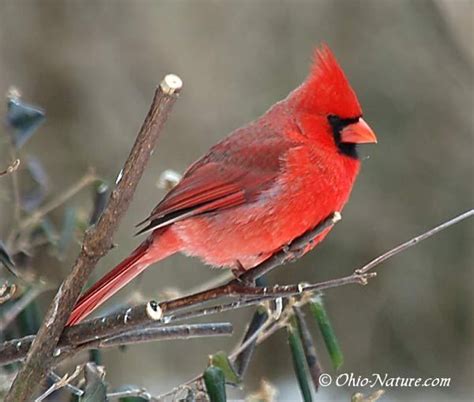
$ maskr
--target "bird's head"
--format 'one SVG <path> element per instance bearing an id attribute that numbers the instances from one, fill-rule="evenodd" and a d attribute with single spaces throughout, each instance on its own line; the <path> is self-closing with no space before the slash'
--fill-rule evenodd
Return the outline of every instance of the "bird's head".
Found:
<path id="1" fill-rule="evenodd" d="M 358 144 L 367 143 L 376 143 L 377 139 L 374 133 L 362 117 L 362 109 L 354 91 L 332 52 L 326 44 L 316 50 L 312 68 L 308 78 L 299 90 L 298 103 L 298 108 L 301 112 L 301 118 L 305 121 L 306 131 L 311 131 L 310 135 L 316 139 L 319 144 L 325 144 L 350 157 L 357 157 L 356 148 Z M 327 130 L 311 130 L 311 126 L 321 127 L 321 123 Z"/>

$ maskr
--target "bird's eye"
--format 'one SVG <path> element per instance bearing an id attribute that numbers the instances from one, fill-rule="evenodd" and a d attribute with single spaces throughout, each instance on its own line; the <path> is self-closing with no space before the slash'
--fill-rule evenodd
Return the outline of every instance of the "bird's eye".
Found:
<path id="1" fill-rule="evenodd" d="M 351 124 L 357 123 L 359 121 L 360 117 L 348 118 L 342 118 L 336 115 L 329 115 L 328 117 L 328 121 L 332 128 L 335 137 L 340 136 L 340 133 L 342 129 Z"/>
<path id="2" fill-rule="evenodd" d="M 336 145 L 341 153 L 342 153 L 353 158 L 357 158 L 356 144 L 349 144 L 341 142 L 341 131 L 346 127 L 351 124 L 357 123 L 361 117 L 349 118 L 341 118 L 336 115 L 328 115 L 328 121 L 332 129 L 334 140 Z"/>

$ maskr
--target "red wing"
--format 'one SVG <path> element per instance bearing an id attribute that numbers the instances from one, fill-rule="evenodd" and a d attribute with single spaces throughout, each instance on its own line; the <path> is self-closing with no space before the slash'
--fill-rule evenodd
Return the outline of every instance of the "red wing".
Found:
<path id="1" fill-rule="evenodd" d="M 194 170 L 189 176 L 185 176 L 182 180 L 158 205 L 144 222 L 150 223 L 138 233 L 142 233 L 168 225 L 180 220 L 201 214 L 240 205 L 245 202 L 251 190 L 271 181 L 274 175 L 262 174 L 258 176 L 251 172 L 244 172 L 240 166 L 226 166 L 221 163 L 210 162 Z"/>
<path id="2" fill-rule="evenodd" d="M 194 216 L 237 206 L 253 200 L 255 196 L 270 187 L 280 172 L 282 157 L 295 143 L 284 139 L 276 133 L 265 129 L 249 126 L 235 132 L 212 148 L 209 153 L 192 165 L 186 172 L 180 183 L 168 193 L 152 212 L 148 218 L 139 224 L 149 223 L 139 233 L 145 232 L 166 226 L 180 220 Z"/>

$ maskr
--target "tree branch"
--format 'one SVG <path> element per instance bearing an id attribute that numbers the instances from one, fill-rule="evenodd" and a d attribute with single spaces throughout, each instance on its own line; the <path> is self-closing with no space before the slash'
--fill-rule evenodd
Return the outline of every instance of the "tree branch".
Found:
<path id="1" fill-rule="evenodd" d="M 64 204 L 67 200 L 71 198 L 83 189 L 98 179 L 93 169 L 88 169 L 88 171 L 75 183 L 70 187 L 40 208 L 39 208 L 32 214 L 19 223 L 18 232 L 20 232 L 40 222 L 43 217 L 55 209 Z M 13 233 L 17 235 L 17 232 Z"/>
<path id="2" fill-rule="evenodd" d="M 439 225 L 391 250 L 360 268 L 355 270 L 351 275 L 314 284 L 300 284 L 266 287 L 252 287 L 246 286 L 237 280 L 233 280 L 223 285 L 201 292 L 169 301 L 165 301 L 157 305 L 154 301 L 117 312 L 101 318 L 97 318 L 66 329 L 63 334 L 64 339 L 72 343 L 78 343 L 115 334 L 126 324 L 128 329 L 149 324 L 156 321 L 149 316 L 150 305 L 156 305 L 154 309 L 160 309 L 163 314 L 162 322 L 167 323 L 174 321 L 193 318 L 257 304 L 263 300 L 300 294 L 304 292 L 322 290 L 350 284 L 357 284 L 364 285 L 377 274 L 370 271 L 384 261 L 439 232 L 474 215 L 474 208 L 450 220 Z M 199 308 L 205 303 L 225 296 L 238 296 L 240 300 L 209 307 Z M 252 270 L 241 277 L 244 281 L 249 278 Z M 275 261 L 280 261 L 281 253 L 276 253 Z M 319 226 L 308 233 L 319 233 Z M 299 239 L 295 239 L 294 245 L 301 246 Z M 192 307 L 192 311 L 179 312 L 179 310 L 188 309 Z M 262 264 L 268 264 L 272 257 Z"/>
<path id="3" fill-rule="evenodd" d="M 5 170 L 1 171 L 0 172 L 0 176 L 3 176 L 11 173 L 16 171 L 18 168 L 20 164 L 20 159 L 16 158 Z"/>
<path id="4" fill-rule="evenodd" d="M 159 304 L 153 301 L 134 307 L 127 308 L 100 318 L 93 319 L 64 330 L 59 345 L 78 346 L 91 342 L 117 336 L 132 331 L 142 331 L 144 327 L 159 327 L 173 322 L 220 313 L 259 304 L 263 301 L 280 297 L 288 297 L 321 290 L 352 284 L 366 285 L 369 279 L 374 277 L 376 273 L 370 271 L 387 259 L 397 254 L 439 232 L 474 215 L 474 210 L 470 210 L 419 235 L 376 258 L 348 276 L 312 284 L 298 284 L 267 287 L 252 287 L 246 286 L 241 282 L 233 280 L 226 284 L 197 294 L 169 301 L 165 301 Z M 27 352 L 35 336 L 29 336 L 23 338 L 11 340 L 0 344 L 0 364 L 5 364 L 22 359 Z M 213 306 L 201 307 L 205 303 L 225 296 L 233 296 L 239 299 L 228 302 L 222 302 Z M 293 244 L 300 246 L 299 238 L 286 249 L 287 254 L 293 249 Z M 320 228 L 316 227 L 311 233 L 317 233 Z"/>
<path id="5" fill-rule="evenodd" d="M 137 137 L 134 145 L 125 163 L 122 176 L 111 195 L 108 203 L 97 225 L 86 232 L 82 248 L 70 274 L 61 285 L 47 312 L 43 323 L 28 353 L 24 366 L 20 369 L 6 398 L 5 402 L 21 402 L 27 400 L 34 389 L 45 376 L 53 358 L 53 354 L 68 317 L 78 297 L 90 274 L 98 262 L 112 247 L 112 237 L 129 206 L 138 183 L 153 150 L 162 128 L 182 87 L 182 83 L 178 76 L 168 75 L 164 79 L 156 91 L 149 111 Z"/>
<path id="6" fill-rule="evenodd" d="M 215 336 L 230 335 L 234 332 L 231 323 L 205 323 L 203 324 L 196 324 L 165 326 L 151 326 L 144 328 L 140 328 L 124 332 L 113 336 L 85 342 L 78 344 L 73 344 L 60 340 L 54 353 L 55 357 L 53 364 L 54 365 L 63 360 L 85 350 L 94 349 L 98 349 L 158 341 L 184 339 Z M 23 359 L 26 355 L 35 337 L 33 334 L 25 337 L 4 342 L 0 346 L 0 364 L 9 364 Z"/>

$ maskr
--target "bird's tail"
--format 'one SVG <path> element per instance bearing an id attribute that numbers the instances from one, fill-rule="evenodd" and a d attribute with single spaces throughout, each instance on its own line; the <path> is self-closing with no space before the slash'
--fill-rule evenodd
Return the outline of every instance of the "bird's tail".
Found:
<path id="1" fill-rule="evenodd" d="M 113 295 L 138 275 L 150 265 L 163 259 L 178 251 L 174 245 L 168 244 L 167 247 L 160 247 L 159 243 L 163 244 L 162 239 L 168 236 L 154 236 L 152 235 L 135 249 L 131 254 L 97 282 L 80 297 L 75 306 L 67 322 L 66 326 L 70 326 L 80 322 Z"/>

